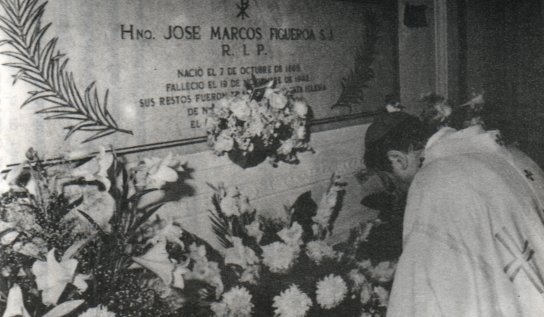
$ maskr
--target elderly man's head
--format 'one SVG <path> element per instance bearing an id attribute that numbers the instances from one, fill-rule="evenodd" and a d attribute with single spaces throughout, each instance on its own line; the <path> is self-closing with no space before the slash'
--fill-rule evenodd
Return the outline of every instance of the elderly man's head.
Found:
<path id="1" fill-rule="evenodd" d="M 401 190 L 406 190 L 413 179 L 421 164 L 421 156 L 427 137 L 426 129 L 418 118 L 403 112 L 394 112 L 381 115 L 371 124 L 366 133 L 365 140 L 365 150 L 364 159 L 366 167 L 377 171 L 384 172 L 390 175 Z"/>

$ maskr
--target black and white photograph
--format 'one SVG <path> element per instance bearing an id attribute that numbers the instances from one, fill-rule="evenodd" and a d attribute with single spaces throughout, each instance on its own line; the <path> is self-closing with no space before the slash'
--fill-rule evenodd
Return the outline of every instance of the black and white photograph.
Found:
<path id="1" fill-rule="evenodd" d="M 428 317 L 543 317 L 544 309 L 544 0 L 0 0 L 0 317 Z"/>

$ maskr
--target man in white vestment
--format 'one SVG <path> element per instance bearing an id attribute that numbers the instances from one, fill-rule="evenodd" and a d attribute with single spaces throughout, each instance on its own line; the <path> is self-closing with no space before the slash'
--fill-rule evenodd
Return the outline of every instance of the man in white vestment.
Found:
<path id="1" fill-rule="evenodd" d="M 410 184 L 403 226 L 403 252 L 398 265 L 388 308 L 388 317 L 489 316 L 544 316 L 544 172 L 522 152 L 504 145 L 498 131 L 485 131 L 478 125 L 458 131 L 444 127 L 428 140 L 422 154 L 416 147 L 380 149 L 390 164 L 387 172 L 400 184 Z M 372 152 L 381 141 L 381 136 L 397 129 L 407 129 L 401 124 L 390 124 L 387 133 L 383 132 L 383 122 L 369 128 L 371 140 L 365 140 Z M 393 113 L 386 116 L 406 117 L 410 115 Z"/>

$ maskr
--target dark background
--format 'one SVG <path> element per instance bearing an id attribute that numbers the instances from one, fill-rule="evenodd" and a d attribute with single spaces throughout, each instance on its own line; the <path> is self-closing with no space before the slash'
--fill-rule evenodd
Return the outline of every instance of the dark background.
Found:
<path id="1" fill-rule="evenodd" d="M 491 124 L 501 129 L 506 136 L 518 142 L 520 147 L 544 167 L 544 30 L 543 5 L 541 0 L 458 0 L 459 54 L 459 95 L 466 96 L 473 92 L 485 91 L 486 105 Z"/>

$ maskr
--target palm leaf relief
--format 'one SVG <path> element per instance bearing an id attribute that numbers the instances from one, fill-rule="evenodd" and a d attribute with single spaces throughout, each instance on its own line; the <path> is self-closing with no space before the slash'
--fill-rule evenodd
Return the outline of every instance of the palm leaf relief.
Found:
<path id="1" fill-rule="evenodd" d="M 0 30 L 4 32 L 8 38 L 0 42 L 0 46 L 5 45 L 10 46 L 12 50 L 7 50 L 0 53 L 16 60 L 16 62 L 7 63 L 3 65 L 19 70 L 14 76 L 13 84 L 20 80 L 33 86 L 38 90 L 29 92 L 30 96 L 22 103 L 21 108 L 37 100 L 47 101 L 52 104 L 36 112 L 38 114 L 46 114 L 45 120 L 59 119 L 75 121 L 72 125 L 66 127 L 66 140 L 76 132 L 91 132 L 90 136 L 84 139 L 84 143 L 118 132 L 133 135 L 132 131 L 120 128 L 115 120 L 108 110 L 108 89 L 101 100 L 94 82 L 87 86 L 83 95 L 77 87 L 72 73 L 66 70 L 66 66 L 69 59 L 56 50 L 57 38 L 51 39 L 42 46 L 43 37 L 51 24 L 40 27 L 47 0 L 39 5 L 40 0 L 0 0 L 0 4 L 4 12 L 4 16 L 0 16 Z"/>
<path id="2" fill-rule="evenodd" d="M 378 22 L 376 13 L 370 12 L 365 15 L 365 27 L 364 38 L 360 47 L 357 48 L 354 58 L 354 67 L 347 76 L 343 78 L 341 84 L 342 88 L 340 96 L 336 104 L 331 107 L 331 109 L 342 107 L 348 108 L 351 114 L 354 106 L 359 105 L 364 101 L 364 89 L 368 88 L 368 82 L 375 78 L 374 70 L 371 67 L 375 59 L 376 54 L 375 47 L 379 39 L 378 30 Z"/>

